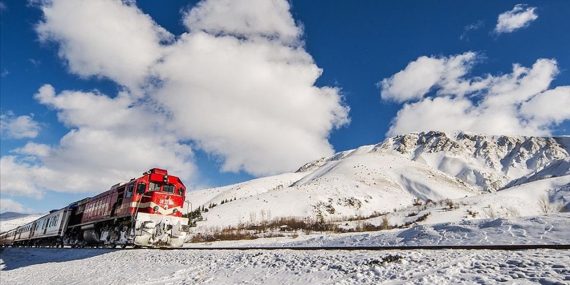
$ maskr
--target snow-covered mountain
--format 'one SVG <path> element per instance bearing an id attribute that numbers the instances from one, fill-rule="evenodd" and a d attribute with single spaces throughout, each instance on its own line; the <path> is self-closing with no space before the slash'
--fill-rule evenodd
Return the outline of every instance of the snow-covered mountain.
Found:
<path id="1" fill-rule="evenodd" d="M 510 196 L 530 192 L 521 196 L 526 203 L 517 203 L 522 207 L 537 204 L 537 200 L 546 195 L 550 202 L 562 201 L 567 204 L 570 167 L 570 138 L 494 136 L 485 136 L 462 133 L 448 134 L 441 132 L 424 132 L 391 137 L 379 144 L 366 146 L 343 152 L 305 164 L 297 172 L 256 179 L 233 185 L 191 192 L 188 198 L 193 204 L 194 208 L 202 206 L 209 207 L 208 212 L 202 213 L 205 221 L 198 223 L 198 228 L 234 225 L 241 223 L 254 223 L 279 217 L 322 217 L 336 221 L 359 216 L 363 217 L 381 213 L 394 212 L 419 202 L 436 201 L 446 199 L 465 200 L 478 205 L 479 201 L 487 201 L 492 198 L 500 203 L 503 196 L 506 204 Z M 513 194 L 506 195 L 495 195 L 496 191 Z M 522 215 L 526 215 L 524 209 L 516 209 Z"/>
<path id="2" fill-rule="evenodd" d="M 533 137 L 494 136 L 486 136 L 461 133 L 451 135 L 441 132 L 426 132 L 398 136 L 388 139 L 374 149 L 380 152 L 396 151 L 412 160 L 421 162 L 460 179 L 482 190 L 493 191 L 500 189 L 514 180 L 541 170 L 553 163 L 559 164 L 559 160 L 569 159 L 569 138 Z"/>
<path id="3" fill-rule="evenodd" d="M 13 229 L 17 227 L 28 223 L 44 215 L 42 214 L 29 214 L 13 212 L 5 212 L 0 214 L 0 232 L 4 232 Z"/>

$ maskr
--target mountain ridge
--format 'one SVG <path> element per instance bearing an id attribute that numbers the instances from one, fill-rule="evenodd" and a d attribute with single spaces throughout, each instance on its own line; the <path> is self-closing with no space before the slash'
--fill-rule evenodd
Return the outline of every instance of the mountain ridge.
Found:
<path id="1" fill-rule="evenodd" d="M 200 200 L 195 206 L 206 206 L 217 205 L 205 214 L 207 221 L 201 224 L 223 226 L 241 223 L 253 223 L 260 220 L 256 215 L 263 211 L 263 219 L 288 216 L 305 217 L 319 216 L 337 220 L 353 216 L 365 216 L 380 212 L 390 212 L 410 206 L 418 201 L 434 201 L 446 199 L 462 199 L 505 190 L 511 187 L 544 179 L 570 174 L 569 151 L 570 139 L 566 137 L 494 136 L 476 135 L 462 132 L 453 134 L 432 131 L 393 136 L 375 145 L 368 145 L 334 154 L 305 164 L 295 172 L 260 178 L 236 184 L 188 193 L 190 201 Z M 554 191 L 552 187 L 560 187 L 559 183 L 542 183 L 543 187 L 538 190 L 547 193 Z M 537 195 L 528 195 L 536 200 Z"/>

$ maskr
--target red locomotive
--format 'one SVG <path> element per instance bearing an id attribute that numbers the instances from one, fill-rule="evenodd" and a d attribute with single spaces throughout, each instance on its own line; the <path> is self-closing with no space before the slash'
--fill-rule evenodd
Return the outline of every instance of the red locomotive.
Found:
<path id="1" fill-rule="evenodd" d="M 27 224 L 5 233 L 0 234 L 0 245 L 31 245 L 40 246 L 47 245 L 80 247 L 87 246 L 125 246 L 129 245 L 153 247 L 181 247 L 188 234 L 188 218 L 182 218 L 186 189 L 179 177 L 169 175 L 166 170 L 153 168 L 138 178 L 112 186 L 111 189 L 96 196 L 75 202 L 62 209 L 53 211 L 49 214 Z"/>

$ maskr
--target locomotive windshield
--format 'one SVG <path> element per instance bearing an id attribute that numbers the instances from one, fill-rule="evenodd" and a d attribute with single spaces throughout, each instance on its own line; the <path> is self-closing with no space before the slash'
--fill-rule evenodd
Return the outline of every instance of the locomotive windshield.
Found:
<path id="1" fill-rule="evenodd" d="M 149 191 L 161 191 L 161 186 L 163 192 L 172 193 L 174 193 L 175 189 L 175 186 L 171 184 L 165 184 L 153 182 L 151 182 L 149 186 Z"/>
<path id="2" fill-rule="evenodd" d="M 149 191 L 160 191 L 160 184 L 154 182 L 150 182 L 149 189 Z"/>
<path id="3" fill-rule="evenodd" d="M 174 191 L 174 185 L 168 184 L 169 185 L 164 185 L 163 190 L 164 192 L 173 193 Z"/>

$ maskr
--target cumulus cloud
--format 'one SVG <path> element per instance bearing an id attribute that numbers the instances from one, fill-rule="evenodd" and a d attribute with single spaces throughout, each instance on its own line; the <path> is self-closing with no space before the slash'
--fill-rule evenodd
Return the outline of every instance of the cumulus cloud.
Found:
<path id="1" fill-rule="evenodd" d="M 0 158 L 0 178 L 1 181 L 0 188 L 2 195 L 8 194 L 11 195 L 25 196 L 37 198 L 41 198 L 43 195 L 43 188 L 37 186 L 35 182 L 34 182 L 37 175 L 42 175 L 43 170 L 25 158 L 20 159 L 16 156 L 11 155 L 7 155 Z"/>
<path id="2" fill-rule="evenodd" d="M 543 92 L 539 94 L 523 104 L 521 110 L 523 114 L 527 117 L 541 121 L 551 122 L 555 124 L 558 124 L 570 118 L 570 86 L 563 86 Z"/>
<path id="3" fill-rule="evenodd" d="M 494 30 L 497 34 L 504 33 L 510 33 L 516 30 L 529 26 L 531 22 L 535 21 L 539 16 L 535 13 L 536 7 L 528 7 L 522 4 L 518 4 L 511 10 L 503 13 L 498 16 L 497 24 Z"/>
<path id="4" fill-rule="evenodd" d="M 0 115 L 0 133 L 4 136 L 8 138 L 18 139 L 29 138 L 34 138 L 38 135 L 41 128 L 39 123 L 34 120 L 32 115 L 25 115 L 17 116 L 12 112 L 7 112 Z"/>
<path id="5" fill-rule="evenodd" d="M 22 147 L 14 149 L 12 152 L 13 153 L 29 156 L 36 157 L 45 157 L 49 154 L 51 149 L 48 145 L 31 142 L 28 142 Z"/>
<path id="6" fill-rule="evenodd" d="M 168 169 L 185 180 L 189 180 L 194 172 L 191 148 L 179 142 L 167 125 L 166 118 L 155 114 L 148 106 L 139 104 L 127 93 L 121 93 L 114 98 L 95 92 L 64 91 L 58 94 L 51 85 L 43 85 L 34 97 L 41 103 L 55 110 L 60 121 L 67 126 L 70 130 L 55 147 L 31 142 L 13 151 L 14 155 L 2 156 L 2 192 L 17 195 L 34 196 L 47 189 L 63 192 L 99 192 L 120 181 L 140 175 L 142 171 L 154 167 L 160 167 Z"/>
<path id="7" fill-rule="evenodd" d="M 259 175 L 291 170 L 306 161 L 332 154 L 333 150 L 326 139 L 332 128 L 342 125 L 347 121 L 347 109 L 340 104 L 339 89 L 326 87 L 322 88 L 313 85 L 322 72 L 313 62 L 311 57 L 301 48 L 292 48 L 270 40 L 260 40 L 244 41 L 231 36 L 217 36 L 205 33 L 185 34 L 154 69 L 164 83 L 152 96 L 172 112 L 172 119 L 180 134 L 197 142 L 199 147 L 224 158 L 223 170 L 236 171 L 242 169 L 254 174 Z"/>
<path id="8" fill-rule="evenodd" d="M 225 171 L 244 171 L 256 175 L 260 175 L 293 170 L 310 160 L 334 153 L 327 137 L 333 129 L 348 123 L 348 107 L 343 105 L 340 90 L 334 87 L 319 87 L 314 84 L 322 71 L 304 49 L 301 38 L 302 30 L 292 18 L 288 1 L 258 1 L 255 5 L 241 1 L 208 0 L 183 13 L 183 21 L 189 31 L 175 38 L 129 1 L 109 0 L 55 0 L 41 2 L 40 8 L 45 16 L 36 29 L 41 40 L 58 43 L 60 57 L 68 64 L 70 72 L 83 77 L 105 77 L 124 87 L 124 91 L 116 95 L 66 90 L 57 93 L 51 85 L 44 85 L 35 96 L 37 101 L 57 112 L 58 120 L 71 130 L 55 145 L 28 144 L 1 158 L 8 171 L 21 173 L 27 182 L 23 185 L 14 180 L 2 185 L 2 191 L 29 193 L 34 189 L 50 189 L 58 191 L 101 191 L 113 183 L 135 175 L 149 167 L 164 167 L 188 179 L 195 177 L 190 145 L 220 158 Z"/>
<path id="9" fill-rule="evenodd" d="M 472 52 L 468 52 L 460 55 L 449 57 L 432 57 L 422 56 L 407 65 L 405 69 L 381 81 L 382 99 L 400 102 L 421 98 L 433 88 L 437 87 L 441 87 L 440 93 L 465 93 L 471 90 L 471 85 L 459 80 L 463 76 L 468 72 L 476 57 L 476 53 Z"/>
<path id="10" fill-rule="evenodd" d="M 429 130 L 454 131 L 468 131 L 486 134 L 529 135 L 550 135 L 552 127 L 570 118 L 570 113 L 566 107 L 570 99 L 570 86 L 561 86 L 549 90 L 551 83 L 558 73 L 557 61 L 550 59 L 539 59 L 529 68 L 514 63 L 511 73 L 500 75 L 469 76 L 469 72 L 480 56 L 471 52 L 448 57 L 422 57 L 410 63 L 405 69 L 382 81 L 382 99 L 405 103 L 394 119 L 389 131 L 390 135 Z M 425 80 L 421 89 L 416 88 L 412 97 L 407 84 L 416 85 L 418 80 L 422 80 L 422 75 L 415 71 L 433 69 L 435 74 L 430 80 Z"/>
<path id="11" fill-rule="evenodd" d="M 43 20 L 35 27 L 41 41 L 51 41 L 59 43 L 59 55 L 67 64 L 71 72 L 84 77 L 106 77 L 128 87 L 133 91 L 137 90 L 147 79 L 149 68 L 161 57 L 162 49 L 162 43 L 172 40 L 173 36 L 154 22 L 150 16 L 145 14 L 130 1 L 110 0 L 55 0 L 51 1 L 42 1 L 40 7 L 43 13 Z"/>
<path id="12" fill-rule="evenodd" d="M 178 139 L 195 142 L 198 147 L 223 159 L 223 170 L 236 171 L 243 170 L 256 175 L 260 175 L 292 170 L 307 161 L 331 154 L 333 150 L 327 139 L 331 130 L 348 122 L 348 108 L 341 104 L 340 89 L 314 86 L 322 71 L 305 51 L 300 40 L 302 30 L 294 21 L 289 11 L 289 2 L 281 0 L 251 2 L 219 0 L 203 1 L 184 13 L 184 23 L 189 31 L 167 44 L 163 40 L 169 34 L 133 5 L 127 5 L 119 1 L 81 1 L 57 0 L 42 7 L 46 19 L 37 27 L 41 37 L 60 43 L 60 55 L 72 65 L 85 67 L 71 70 L 80 75 L 96 75 L 110 78 L 130 88 L 134 82 L 144 89 L 149 99 L 169 116 Z M 102 41 L 93 52 L 81 48 Z M 68 10 L 78 10 L 79 16 L 68 16 Z M 75 21 L 80 21 L 70 32 L 68 26 Z M 124 78 L 132 70 L 136 79 Z M 105 29 L 107 25 L 92 22 L 112 23 L 113 28 Z M 106 21 L 89 21 L 101 17 Z M 136 33 L 129 33 L 136 27 Z"/>
<path id="13" fill-rule="evenodd" d="M 287 43 L 293 43 L 297 42 L 302 32 L 300 28 L 296 26 L 293 18 L 289 11 L 290 7 L 288 1 L 276 0 L 220 0 L 216 1 L 202 1 L 195 7 L 187 12 L 184 18 L 184 22 L 190 31 L 204 31 L 211 34 L 222 34 L 250 38 L 263 37 L 275 39 Z"/>

